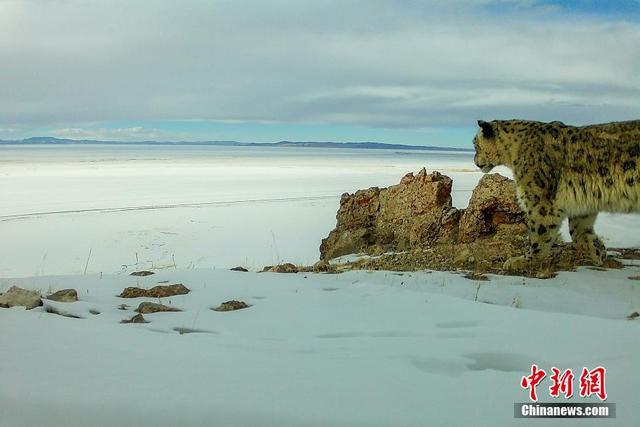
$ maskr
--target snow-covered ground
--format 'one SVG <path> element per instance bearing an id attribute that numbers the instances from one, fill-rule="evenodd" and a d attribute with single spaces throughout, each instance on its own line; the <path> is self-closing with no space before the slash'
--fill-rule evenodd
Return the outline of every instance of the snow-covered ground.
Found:
<path id="1" fill-rule="evenodd" d="M 372 426 L 538 424 L 542 421 L 513 419 L 513 402 L 527 402 L 527 392 L 519 387 L 533 362 L 548 371 L 554 366 L 579 373 L 582 367 L 606 366 L 608 401 L 617 404 L 616 420 L 568 420 L 572 424 L 636 425 L 640 408 L 636 387 L 640 380 L 640 320 L 626 320 L 626 316 L 640 309 L 640 281 L 627 279 L 640 274 L 640 266 L 604 271 L 585 269 L 546 280 L 493 276 L 489 282 L 472 281 L 450 272 L 351 272 L 338 275 L 256 273 L 261 266 L 283 260 L 307 265 L 317 260 L 319 241 L 333 227 L 340 193 L 360 188 L 395 184 L 407 171 L 438 170 L 454 178 L 454 204 L 463 208 L 480 175 L 473 166 L 471 155 L 340 150 L 129 147 L 0 147 L 0 293 L 15 285 L 47 293 L 68 287 L 78 289 L 79 303 L 46 303 L 83 318 L 73 319 L 46 313 L 44 309 L 0 309 L 0 425 L 265 425 Z M 150 287 L 165 281 L 185 284 L 192 293 L 161 300 L 184 311 L 146 315 L 148 324 L 120 324 L 144 298 L 126 301 L 115 296 L 128 286 Z M 640 246 L 639 216 L 603 215 L 596 228 L 611 246 Z M 251 308 L 222 314 L 209 309 L 231 298 L 252 304 Z M 128 276 L 129 271 L 151 267 L 158 273 L 147 277 Z M 548 377 L 538 390 L 542 401 L 550 401 Z M 255 271 L 247 273 L 227 271 L 234 265 L 245 265 Z M 116 309 L 122 302 L 132 306 L 126 311 Z"/>

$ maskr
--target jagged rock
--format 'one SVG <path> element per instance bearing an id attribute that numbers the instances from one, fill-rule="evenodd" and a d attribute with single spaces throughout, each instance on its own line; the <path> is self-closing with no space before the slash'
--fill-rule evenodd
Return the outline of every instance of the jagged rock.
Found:
<path id="1" fill-rule="evenodd" d="M 212 310 L 221 312 L 232 311 L 238 310 L 250 307 L 250 305 L 242 301 L 232 300 L 230 301 L 224 302 L 217 307 L 212 309 Z"/>
<path id="2" fill-rule="evenodd" d="M 142 297 L 161 298 L 187 294 L 191 291 L 182 284 L 175 284 L 173 285 L 159 285 L 149 289 L 144 289 L 136 287 L 126 287 L 118 297 L 125 298 L 135 298 Z"/>
<path id="3" fill-rule="evenodd" d="M 8 308 L 16 306 L 23 306 L 28 310 L 44 305 L 41 299 L 41 294 L 37 291 L 31 291 L 14 286 L 12 286 L 8 291 L 0 296 L 0 307 L 4 308 Z"/>
<path id="4" fill-rule="evenodd" d="M 483 176 L 473 192 L 467 208 L 461 216 L 459 226 L 459 241 L 465 243 L 474 241 L 480 238 L 493 236 L 500 232 L 505 232 L 526 235 L 527 231 L 524 223 L 525 219 L 524 213 L 517 204 L 514 181 L 498 174 L 489 174 Z"/>
<path id="5" fill-rule="evenodd" d="M 248 272 L 249 270 L 241 266 L 237 266 L 230 269 L 231 271 L 244 272 Z"/>
<path id="6" fill-rule="evenodd" d="M 326 272 L 335 272 L 335 268 L 329 263 L 325 260 L 319 260 L 319 261 L 315 263 L 312 267 L 312 271 L 317 273 Z"/>
<path id="7" fill-rule="evenodd" d="M 402 178 L 400 184 L 381 189 L 373 188 L 342 196 L 337 216 L 337 225 L 322 242 L 320 249 L 322 261 L 353 253 L 363 253 L 376 256 L 362 258 L 332 266 L 337 272 L 352 269 L 416 270 L 427 269 L 502 273 L 505 259 L 524 254 L 528 247 L 528 239 L 524 213 L 519 207 L 516 201 L 514 181 L 496 174 L 487 175 L 482 178 L 473 192 L 468 208 L 464 210 L 455 209 L 451 202 L 451 179 L 436 172 L 429 174 L 423 169 L 417 175 L 409 174 Z M 570 245 L 555 247 L 552 255 L 555 269 L 571 269 L 577 266 L 575 252 Z"/>
<path id="8" fill-rule="evenodd" d="M 145 289 L 140 288 L 136 287 L 126 287 L 121 293 L 118 297 L 123 298 L 131 298 L 146 297 L 147 295 L 147 290 Z"/>
<path id="9" fill-rule="evenodd" d="M 190 289 L 186 288 L 181 282 L 177 284 L 169 285 L 159 285 L 152 288 L 148 290 L 147 295 L 149 297 L 157 298 L 161 298 L 179 295 L 184 295 L 189 293 Z"/>
<path id="10" fill-rule="evenodd" d="M 328 259 L 351 253 L 381 253 L 385 251 L 402 251 L 417 247 L 423 247 L 442 242 L 454 242 L 457 237 L 460 211 L 452 206 L 451 193 L 452 179 L 437 172 L 428 173 L 423 169 L 416 175 L 410 173 L 404 176 L 399 184 L 383 189 L 375 187 L 365 190 L 360 190 L 353 194 L 346 193 L 342 195 L 337 216 L 337 226 L 320 245 L 321 259 Z"/>
<path id="11" fill-rule="evenodd" d="M 474 190 L 467 209 L 460 210 L 452 206 L 451 195 L 452 179 L 437 172 L 428 173 L 423 169 L 416 175 L 408 174 L 403 177 L 400 184 L 381 189 L 375 187 L 352 194 L 343 194 L 337 216 L 337 226 L 320 245 L 321 259 L 325 260 L 352 253 L 366 253 L 370 255 L 379 255 L 385 252 L 398 252 L 420 250 L 462 243 L 472 243 L 482 239 L 491 239 L 491 243 L 513 242 L 514 236 L 525 239 L 527 235 L 524 213 L 516 203 L 515 186 L 513 181 L 498 174 L 484 175 Z M 477 261 L 470 248 L 456 246 L 454 251 L 448 255 L 456 266 L 473 266 Z"/>
<path id="12" fill-rule="evenodd" d="M 161 304 L 149 302 L 142 302 L 135 311 L 142 314 L 143 313 L 169 312 L 177 312 L 182 310 Z"/>
<path id="13" fill-rule="evenodd" d="M 47 296 L 47 299 L 50 300 L 60 302 L 73 302 L 78 301 L 77 291 L 73 289 L 63 289 Z"/>
<path id="14" fill-rule="evenodd" d="M 121 323 L 125 324 L 132 323 L 148 323 L 142 314 L 136 314 L 138 315 L 134 315 L 131 319 L 125 319 L 120 322 Z"/>
<path id="15" fill-rule="evenodd" d="M 143 270 L 144 271 L 139 271 L 130 273 L 131 276 L 147 276 L 155 274 L 154 272 Z"/>
<path id="16" fill-rule="evenodd" d="M 265 272 L 288 273 L 295 273 L 299 272 L 299 269 L 294 264 L 290 263 L 285 263 L 274 266 L 267 266 L 262 270 Z"/>

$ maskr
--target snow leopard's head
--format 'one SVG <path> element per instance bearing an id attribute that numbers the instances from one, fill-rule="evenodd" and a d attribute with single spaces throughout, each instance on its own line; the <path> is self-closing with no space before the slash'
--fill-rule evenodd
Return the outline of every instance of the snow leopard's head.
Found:
<path id="1" fill-rule="evenodd" d="M 478 120 L 479 129 L 473 140 L 475 151 L 474 163 L 480 168 L 483 173 L 488 173 L 496 166 L 503 164 L 502 156 L 502 152 L 498 138 L 498 133 L 497 124 L 494 122 L 487 122 L 482 120 Z"/>

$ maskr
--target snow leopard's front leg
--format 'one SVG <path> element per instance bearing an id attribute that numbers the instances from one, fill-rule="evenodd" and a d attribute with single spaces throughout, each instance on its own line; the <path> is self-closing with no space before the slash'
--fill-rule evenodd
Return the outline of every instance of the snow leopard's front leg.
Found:
<path id="1" fill-rule="evenodd" d="M 563 217 L 546 195 L 545 192 L 534 187 L 524 189 L 524 191 L 519 191 L 521 202 L 525 211 L 526 215 L 529 239 L 529 247 L 528 251 L 524 256 L 514 257 L 507 260 L 504 265 L 504 270 L 519 271 L 529 268 L 539 268 L 547 262 L 548 264 L 552 245 L 558 238 L 558 233 Z"/>

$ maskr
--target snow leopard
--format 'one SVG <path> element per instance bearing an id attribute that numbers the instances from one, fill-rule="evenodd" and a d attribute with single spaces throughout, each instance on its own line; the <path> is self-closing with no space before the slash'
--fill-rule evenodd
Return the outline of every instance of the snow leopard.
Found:
<path id="1" fill-rule="evenodd" d="M 525 213 L 529 239 L 529 250 L 525 255 L 508 259 L 504 266 L 504 270 L 519 270 L 548 261 L 551 247 L 558 239 L 559 228 L 564 218 L 568 218 L 571 238 L 579 253 L 596 265 L 602 265 L 607 256 L 605 247 L 594 231 L 594 223 L 599 212 L 627 213 L 640 212 L 640 120 L 610 123 L 578 127 L 566 125 L 558 121 L 548 123 L 528 120 L 495 120 L 490 122 L 478 120 L 479 129 L 473 140 L 475 151 L 474 163 L 486 174 L 499 165 L 507 166 L 513 173 L 519 205 Z"/>

